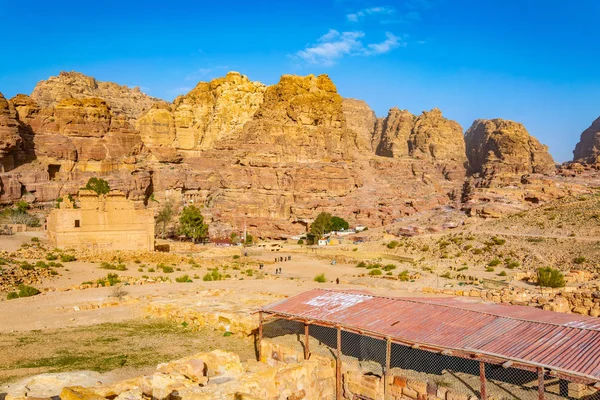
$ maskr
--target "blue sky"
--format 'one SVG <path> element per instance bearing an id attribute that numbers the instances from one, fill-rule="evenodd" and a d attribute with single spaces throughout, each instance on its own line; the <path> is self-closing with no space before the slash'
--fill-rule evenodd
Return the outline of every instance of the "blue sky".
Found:
<path id="1" fill-rule="evenodd" d="M 415 0 L 378 1 L 332 0 L 310 1 L 144 1 L 130 0 L 94 2 L 70 1 L 51 2 L 34 0 L 27 3 L 0 0 L 0 12 L 3 36 L 0 54 L 0 90 L 7 98 L 19 93 L 30 93 L 37 82 L 64 70 L 76 70 L 104 80 L 140 87 L 148 94 L 170 100 L 192 88 L 197 82 L 220 76 L 232 69 L 267 84 L 276 83 L 282 74 L 329 74 L 343 96 L 363 99 L 382 117 L 393 105 L 417 113 L 438 106 L 447 117 L 458 121 L 466 130 L 476 118 L 504 118 L 523 122 L 530 132 L 548 147 L 557 161 L 569 160 L 580 133 L 600 114 L 600 34 L 596 25 L 600 15 L 600 3 L 596 0 Z"/>

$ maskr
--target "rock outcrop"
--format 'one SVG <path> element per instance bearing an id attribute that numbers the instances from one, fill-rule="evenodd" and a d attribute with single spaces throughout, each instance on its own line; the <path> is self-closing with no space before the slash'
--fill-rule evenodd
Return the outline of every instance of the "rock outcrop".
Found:
<path id="1" fill-rule="evenodd" d="M 201 82 L 187 94 L 176 98 L 171 106 L 159 102 L 139 120 L 139 128 L 144 142 L 148 147 L 170 146 L 183 150 L 202 150 L 209 149 L 217 141 L 240 131 L 244 124 L 252 118 L 262 102 L 266 86 L 257 82 L 251 82 L 247 77 L 236 72 L 230 72 L 225 77 L 216 79 L 209 82 Z"/>
<path id="2" fill-rule="evenodd" d="M 499 119 L 491 120 L 478 120 L 465 132 L 465 139 L 467 147 L 467 152 L 472 172 L 477 173 L 487 179 L 499 178 L 503 176 L 520 176 L 533 173 L 549 174 L 555 171 L 555 164 L 551 156 L 548 152 L 548 147 L 541 144 L 536 138 L 532 137 L 521 123 Z"/>
<path id="3" fill-rule="evenodd" d="M 379 123 L 380 141 L 377 147 L 377 155 L 398 158 L 409 156 L 418 159 L 430 159 L 436 161 L 452 161 L 464 164 L 466 162 L 465 145 L 461 126 L 457 122 L 444 118 L 439 109 L 434 109 L 429 112 L 425 111 L 418 117 L 405 110 L 400 110 L 395 107 L 390 110 L 387 117 Z"/>
<path id="4" fill-rule="evenodd" d="M 57 76 L 38 82 L 30 97 L 42 107 L 51 107 L 66 99 L 100 98 L 104 100 L 110 107 L 115 116 L 123 116 L 128 120 L 136 120 L 140 114 L 148 110 L 156 103 L 162 101 L 142 93 L 138 87 L 130 88 L 124 85 L 120 85 L 110 82 L 101 82 L 92 77 L 76 72 L 62 72 Z"/>
<path id="5" fill-rule="evenodd" d="M 346 121 L 347 128 L 356 133 L 356 144 L 359 149 L 374 152 L 376 147 L 374 135 L 377 122 L 377 118 L 375 113 L 365 101 L 353 99 L 345 98 L 342 101 L 342 108 Z"/>
<path id="6" fill-rule="evenodd" d="M 1 159 L 0 168 L 4 171 L 13 169 L 15 162 L 13 153 L 19 149 L 22 142 L 19 132 L 19 124 L 16 118 L 16 114 L 14 108 L 5 98 L 0 92 L 0 161 Z"/>
<path id="7" fill-rule="evenodd" d="M 573 161 L 578 162 L 583 162 L 589 164 L 596 164 L 600 163 L 600 117 L 599 117 L 581 134 L 580 139 L 573 152 L 574 156 Z"/>

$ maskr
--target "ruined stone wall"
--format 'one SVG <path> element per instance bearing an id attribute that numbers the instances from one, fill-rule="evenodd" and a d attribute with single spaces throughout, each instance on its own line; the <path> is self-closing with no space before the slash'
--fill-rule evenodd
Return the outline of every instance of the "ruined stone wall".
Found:
<path id="1" fill-rule="evenodd" d="M 154 214 L 152 210 L 135 210 L 133 201 L 127 200 L 122 193 L 111 193 L 105 196 L 99 196 L 89 191 L 80 191 L 80 207 L 76 208 L 66 197 L 62 202 L 59 209 L 52 210 L 48 218 L 48 237 L 52 246 L 63 248 L 71 248 L 82 249 L 89 248 L 119 250 L 154 250 Z"/>

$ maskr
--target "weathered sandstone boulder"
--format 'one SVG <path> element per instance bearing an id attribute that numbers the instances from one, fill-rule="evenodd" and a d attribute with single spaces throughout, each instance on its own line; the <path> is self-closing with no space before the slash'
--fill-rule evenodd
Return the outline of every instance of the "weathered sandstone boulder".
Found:
<path id="1" fill-rule="evenodd" d="M 505 176 L 519 176 L 532 173 L 548 174 L 555 171 L 555 165 L 547 147 L 539 143 L 539 141 L 530 135 L 522 124 L 511 121 L 499 119 L 491 120 L 476 120 L 466 133 L 465 138 L 467 146 L 467 152 L 472 172 L 477 173 L 487 179 Z"/>

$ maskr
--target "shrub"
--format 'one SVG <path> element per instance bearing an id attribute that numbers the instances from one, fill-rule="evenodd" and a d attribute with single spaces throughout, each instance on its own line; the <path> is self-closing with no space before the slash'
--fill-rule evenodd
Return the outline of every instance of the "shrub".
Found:
<path id="1" fill-rule="evenodd" d="M 382 275 L 382 271 L 379 269 L 373 269 L 369 271 L 369 275 L 374 276 Z"/>
<path id="2" fill-rule="evenodd" d="M 450 273 L 451 272 L 446 272 L 442 274 L 441 273 L 440 277 L 448 279 L 451 279 L 452 277 Z"/>
<path id="3" fill-rule="evenodd" d="M 18 293 L 16 292 L 9 292 L 7 295 L 7 300 L 9 300 L 14 299 L 19 297 Z"/>
<path id="4" fill-rule="evenodd" d="M 148 272 L 155 272 L 155 268 L 150 268 L 149 267 Z"/>
<path id="5" fill-rule="evenodd" d="M 457 270 L 458 272 L 470 269 L 467 267 L 469 266 L 464 266 L 462 267 Z"/>
<path id="6" fill-rule="evenodd" d="M 508 269 L 512 269 L 516 268 L 520 266 L 520 263 L 517 261 L 511 261 L 507 263 L 506 266 Z"/>
<path id="7" fill-rule="evenodd" d="M 163 273 L 172 273 L 174 272 L 174 268 L 170 266 L 163 266 L 162 269 Z"/>
<path id="8" fill-rule="evenodd" d="M 403 270 L 398 276 L 399 280 L 402 281 L 409 281 L 409 271 L 407 270 Z"/>
<path id="9" fill-rule="evenodd" d="M 492 260 L 488 263 L 488 266 L 493 267 L 497 266 L 502 262 L 497 258 L 496 258 Z"/>
<path id="10" fill-rule="evenodd" d="M 103 194 L 107 194 L 110 192 L 110 188 L 108 182 L 102 179 L 94 177 L 91 177 L 88 181 L 84 189 L 96 191 L 95 192 L 100 195 Z"/>
<path id="11" fill-rule="evenodd" d="M 397 241 L 394 240 L 390 242 L 386 245 L 388 249 L 395 249 L 400 243 Z"/>
<path id="12" fill-rule="evenodd" d="M 57 260 L 58 258 L 58 256 L 52 253 L 48 253 L 46 256 L 46 260 L 51 261 Z"/>
<path id="13" fill-rule="evenodd" d="M 496 245 L 503 245 L 507 242 L 506 241 L 505 239 L 494 236 L 491 240 Z"/>
<path id="14" fill-rule="evenodd" d="M 565 283 L 564 276 L 560 270 L 549 267 L 544 268 L 539 268 L 537 272 L 538 280 L 538 284 L 543 287 L 548 287 L 553 288 L 564 287 Z"/>
<path id="15" fill-rule="evenodd" d="M 304 240 L 303 239 L 299 239 L 297 242 L 298 245 L 302 245 L 304 244 Z"/>
<path id="16" fill-rule="evenodd" d="M 202 281 L 212 281 L 212 277 L 210 273 L 208 273 L 204 275 L 202 279 L 204 280 Z"/>
<path id="17" fill-rule="evenodd" d="M 40 241 L 38 237 L 32 237 L 31 240 L 33 242 L 38 243 Z"/>
<path id="18" fill-rule="evenodd" d="M 396 265 L 392 264 L 387 264 L 389 265 L 385 265 L 383 268 L 384 271 L 388 272 L 397 268 Z"/>
<path id="19" fill-rule="evenodd" d="M 233 259 L 236 260 L 240 258 L 240 255 L 233 255 Z"/>
<path id="20" fill-rule="evenodd" d="M 467 251 L 471 249 L 472 249 L 472 245 L 468 244 L 470 245 L 465 245 L 463 248 L 463 250 Z"/>
<path id="21" fill-rule="evenodd" d="M 498 275 L 499 276 L 503 276 L 501 277 L 507 276 L 507 273 L 505 271 L 501 271 Z"/>
<path id="22" fill-rule="evenodd" d="M 581 256 L 577 257 L 572 261 L 576 264 L 582 264 L 586 262 L 587 261 L 585 257 Z"/>
<path id="23" fill-rule="evenodd" d="M 64 262 L 69 262 L 76 261 L 76 257 L 72 255 L 68 254 L 61 254 L 60 257 L 61 261 Z"/>
<path id="24" fill-rule="evenodd" d="M 488 272 L 493 272 L 496 270 L 492 267 L 487 267 L 485 271 Z"/>
<path id="25" fill-rule="evenodd" d="M 102 262 L 100 268 L 102 269 L 113 270 L 124 271 L 128 269 L 125 264 L 117 264 L 117 265 L 105 262 Z"/>
<path id="26" fill-rule="evenodd" d="M 141 263 L 141 260 L 137 259 L 136 260 L 135 258 L 134 263 L 139 264 Z"/>
<path id="27" fill-rule="evenodd" d="M 188 275 L 187 274 L 176 278 L 176 282 L 181 283 L 191 283 L 192 281 Z"/>
<path id="28" fill-rule="evenodd" d="M 120 282 L 119 277 L 118 279 L 118 274 L 113 273 L 109 273 L 108 275 L 107 273 L 106 281 L 108 282 L 110 286 L 113 286 Z"/>
<path id="29" fill-rule="evenodd" d="M 26 261 L 25 261 L 21 264 L 21 268 L 24 270 L 32 270 L 36 267 L 35 266 Z"/>
<path id="30" fill-rule="evenodd" d="M 31 286 L 23 285 L 19 285 L 18 288 L 18 296 L 21 297 L 29 297 L 34 296 L 40 293 L 41 292 L 37 289 Z"/>
<path id="31" fill-rule="evenodd" d="M 421 251 L 426 252 L 430 250 L 430 249 L 429 245 L 424 245 L 421 249 Z"/>
<path id="32" fill-rule="evenodd" d="M 475 248 L 477 249 L 473 249 L 472 252 L 475 255 L 481 255 L 483 253 L 483 249 L 479 248 Z"/>
<path id="33" fill-rule="evenodd" d="M 367 266 L 367 264 L 363 261 L 359 262 L 356 266 L 358 268 L 366 268 Z"/>
<path id="34" fill-rule="evenodd" d="M 325 283 L 327 280 L 324 273 L 320 273 L 322 274 L 317 275 L 314 277 L 314 281 L 320 283 Z"/>
<path id="35" fill-rule="evenodd" d="M 138 272 L 143 272 L 143 268 L 138 268 Z"/>

